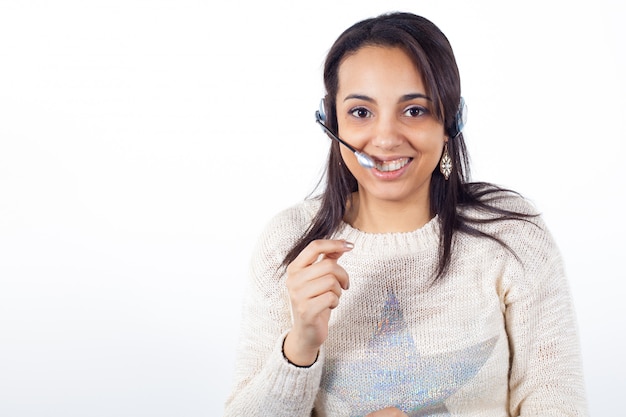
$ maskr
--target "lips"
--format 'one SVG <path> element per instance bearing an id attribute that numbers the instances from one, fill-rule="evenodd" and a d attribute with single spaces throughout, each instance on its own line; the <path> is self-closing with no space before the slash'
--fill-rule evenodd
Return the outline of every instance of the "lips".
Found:
<path id="1" fill-rule="evenodd" d="M 385 161 L 377 160 L 375 162 L 375 167 L 378 171 L 383 172 L 389 172 L 396 171 L 402 168 L 411 162 L 412 158 L 407 157 L 401 158 L 390 160 Z"/>

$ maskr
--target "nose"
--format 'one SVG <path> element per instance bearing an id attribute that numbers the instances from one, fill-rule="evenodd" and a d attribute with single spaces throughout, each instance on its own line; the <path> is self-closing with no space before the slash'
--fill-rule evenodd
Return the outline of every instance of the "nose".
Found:
<path id="1" fill-rule="evenodd" d="M 392 117 L 387 116 L 383 117 L 379 117 L 375 127 L 374 135 L 371 141 L 372 145 L 383 151 L 390 151 L 399 146 L 402 142 L 402 137 L 398 125 L 398 121 Z"/>

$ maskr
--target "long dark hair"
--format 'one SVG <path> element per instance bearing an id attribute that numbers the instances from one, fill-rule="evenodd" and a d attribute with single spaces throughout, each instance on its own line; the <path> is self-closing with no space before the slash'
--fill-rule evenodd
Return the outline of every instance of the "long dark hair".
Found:
<path id="1" fill-rule="evenodd" d="M 423 78 L 428 94 L 432 99 L 433 114 L 443 125 L 449 137 L 448 150 L 454 169 L 447 181 L 437 168 L 432 174 L 430 186 L 430 211 L 437 214 L 440 225 L 440 255 L 436 278 L 441 277 L 446 271 L 451 259 L 453 238 L 455 231 L 493 239 L 508 248 L 506 244 L 496 237 L 487 234 L 472 225 L 506 219 L 527 219 L 529 214 L 513 212 L 499 208 L 494 203 L 494 198 L 504 190 L 491 184 L 469 182 L 470 173 L 469 160 L 462 132 L 453 138 L 456 124 L 455 119 L 461 96 L 460 78 L 455 58 L 450 43 L 444 34 L 430 21 L 414 14 L 397 12 L 383 15 L 358 22 L 340 35 L 328 53 L 324 69 L 324 81 L 327 94 L 325 100 L 328 127 L 336 132 L 338 128 L 336 109 L 336 97 L 338 89 L 338 70 L 345 57 L 366 46 L 400 47 L 413 59 Z M 358 189 L 357 181 L 343 163 L 338 142 L 332 141 L 326 169 L 326 185 L 321 197 L 321 206 L 308 229 L 285 257 L 283 266 L 289 265 L 312 240 L 330 237 L 341 226 L 351 194 Z M 487 218 L 476 219 L 465 216 L 461 207 L 472 207 L 494 215 Z"/>

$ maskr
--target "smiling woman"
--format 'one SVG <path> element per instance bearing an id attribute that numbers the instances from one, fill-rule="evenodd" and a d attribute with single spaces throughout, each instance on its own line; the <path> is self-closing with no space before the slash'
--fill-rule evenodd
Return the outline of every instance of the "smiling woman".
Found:
<path id="1" fill-rule="evenodd" d="M 249 289 L 245 304 L 235 386 L 226 405 L 226 416 L 450 416 L 494 416 L 587 415 L 574 312 L 558 248 L 534 207 L 519 195 L 491 184 L 469 182 L 468 159 L 462 131 L 463 109 L 459 76 L 452 49 L 443 33 L 429 20 L 409 13 L 393 13 L 362 21 L 349 28 L 336 40 L 327 57 L 324 73 L 326 92 L 324 108 L 326 128 L 348 145 L 332 142 L 327 164 L 325 188 L 322 194 L 279 213 L 262 234 L 253 258 Z M 362 165 L 353 150 L 369 155 L 373 166 Z"/>
<path id="2" fill-rule="evenodd" d="M 359 165 L 352 154 L 342 148 L 342 158 L 360 186 L 347 213 L 348 222 L 358 229 L 367 232 L 402 232 L 415 230 L 428 222 L 431 218 L 428 195 L 431 176 L 439 162 L 445 144 L 448 140 L 442 122 L 435 117 L 430 107 L 432 102 L 428 95 L 420 72 L 408 54 L 400 47 L 371 46 L 362 48 L 344 59 L 339 70 L 339 88 L 337 94 L 337 121 L 340 135 L 373 157 L 376 162 L 375 169 L 366 170 Z"/>

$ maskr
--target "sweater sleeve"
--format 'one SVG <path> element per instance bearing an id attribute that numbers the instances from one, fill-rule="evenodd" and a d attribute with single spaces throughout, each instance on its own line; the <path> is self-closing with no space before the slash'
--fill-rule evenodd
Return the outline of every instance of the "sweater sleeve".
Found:
<path id="1" fill-rule="evenodd" d="M 511 416 L 533 417 L 562 416 L 579 417 L 587 414 L 577 326 L 573 305 L 560 254 L 553 240 L 541 219 L 537 217 L 536 224 L 526 222 L 511 245 L 518 257 L 509 273 L 509 289 L 504 298 L 506 327 L 509 338 L 511 361 L 509 384 Z"/>
<path id="2" fill-rule="evenodd" d="M 235 368 L 234 387 L 226 402 L 225 417 L 267 417 L 310 417 L 321 379 L 324 356 L 322 351 L 316 363 L 308 368 L 299 368 L 287 362 L 282 352 L 282 344 L 287 332 L 291 327 L 291 317 L 288 296 L 280 266 L 284 255 L 299 233 L 297 223 L 283 213 L 270 222 L 261 236 L 250 264 L 250 277 L 244 300 L 239 343 Z"/>

